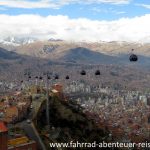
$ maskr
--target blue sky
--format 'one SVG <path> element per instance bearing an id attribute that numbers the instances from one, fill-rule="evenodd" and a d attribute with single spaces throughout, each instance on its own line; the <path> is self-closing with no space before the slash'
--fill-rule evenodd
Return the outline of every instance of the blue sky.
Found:
<path id="1" fill-rule="evenodd" d="M 42 16 L 55 15 L 66 15 L 70 17 L 68 18 L 88 18 L 94 20 L 115 20 L 123 17 L 127 17 L 131 18 L 137 16 L 142 16 L 146 14 L 150 13 L 150 9 L 147 8 L 142 6 L 143 4 L 148 5 L 150 5 L 150 1 L 148 0 L 124 0 L 127 2 L 123 2 L 119 4 L 115 4 L 106 0 L 106 2 L 98 2 L 90 0 L 90 5 L 89 3 L 83 1 L 81 4 L 78 0 L 77 1 L 73 3 L 71 0 L 66 3 L 60 0 L 57 1 L 63 4 L 56 4 L 60 6 L 56 6 L 58 7 L 52 6 L 40 6 L 43 8 L 35 8 L 38 6 L 32 6 L 32 8 L 28 8 L 21 6 L 15 6 L 15 3 L 18 3 L 17 0 L 8 0 L 8 2 L 3 4 L 2 2 L 6 2 L 7 0 L 0 0 L 0 14 L 16 15 L 25 14 L 38 14 Z M 28 0 L 29 5 L 30 7 L 30 2 L 38 3 L 38 0 Z M 14 2 L 14 6 L 9 5 L 10 1 Z M 55 4 L 58 2 L 51 0 L 54 2 L 48 2 L 51 3 Z M 24 1 L 26 0 L 22 0 L 20 1 Z M 120 0 L 115 0 L 118 1 Z"/>
<path id="2" fill-rule="evenodd" d="M 15 36 L 32 37 L 41 39 L 56 38 L 67 40 L 80 41 L 117 41 L 146 42 L 150 42 L 150 0 L 0 0 L 0 39 L 5 38 L 9 36 Z"/>

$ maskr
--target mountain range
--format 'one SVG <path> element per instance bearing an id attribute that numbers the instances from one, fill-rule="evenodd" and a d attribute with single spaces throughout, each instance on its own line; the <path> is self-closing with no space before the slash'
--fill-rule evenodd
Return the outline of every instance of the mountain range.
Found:
<path id="1" fill-rule="evenodd" d="M 34 42 L 38 39 L 35 38 L 25 37 L 20 38 L 16 37 L 6 37 L 8 38 L 4 38 L 0 39 L 0 44 L 4 45 L 17 46 L 24 45 L 25 44 L 29 44 Z"/>
<path id="2" fill-rule="evenodd" d="M 116 41 L 108 42 L 90 43 L 82 42 L 78 43 L 74 42 L 69 42 L 58 39 L 52 39 L 52 38 L 46 41 L 40 41 L 36 39 L 28 38 L 16 38 L 12 37 L 11 39 L 10 37 L 5 39 L 4 38 L 4 42 L 0 42 L 0 47 L 1 47 L 11 52 L 14 52 L 18 54 L 25 55 L 32 57 L 43 59 L 46 59 L 51 61 L 60 62 L 80 63 L 82 64 L 86 63 L 87 64 L 117 64 L 115 63 L 130 65 L 129 58 L 129 56 L 133 53 L 137 55 L 139 59 L 139 61 L 135 64 L 140 65 L 149 66 L 150 64 L 150 44 L 148 43 L 144 44 L 140 43 L 114 42 Z M 9 44 L 7 43 L 9 40 Z M 134 49 L 134 51 L 131 50 Z"/>

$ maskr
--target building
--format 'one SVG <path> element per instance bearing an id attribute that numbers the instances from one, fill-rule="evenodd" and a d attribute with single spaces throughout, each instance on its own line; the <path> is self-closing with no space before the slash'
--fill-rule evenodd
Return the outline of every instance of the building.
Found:
<path id="1" fill-rule="evenodd" d="M 58 84 L 55 84 L 51 87 L 56 90 L 60 93 L 63 93 L 63 89 L 62 85 Z"/>
<path id="2" fill-rule="evenodd" d="M 61 98 L 62 99 L 64 99 L 63 88 L 63 86 L 59 84 L 54 84 L 52 87 L 52 88 L 51 92 L 55 95 Z"/>
<path id="3" fill-rule="evenodd" d="M 31 141 L 25 136 L 23 137 L 17 138 L 9 140 L 8 141 L 8 150 L 37 150 L 36 146 L 36 142 L 35 141 Z"/>
<path id="4" fill-rule="evenodd" d="M 5 122 L 0 121 L 0 150 L 37 150 L 37 146 L 36 142 L 28 139 L 28 137 L 24 136 L 17 138 L 8 139 L 8 130 L 4 123 Z"/>
<path id="5" fill-rule="evenodd" d="M 33 86 L 30 88 L 30 92 L 33 94 L 38 94 L 43 92 L 43 89 L 39 86 Z"/>
<path id="6" fill-rule="evenodd" d="M 7 150 L 8 148 L 7 147 L 7 143 L 8 139 L 7 134 L 8 131 L 4 123 L 0 121 L 0 150 Z"/>
<path id="7" fill-rule="evenodd" d="M 147 105 L 150 106 L 150 97 L 147 97 Z"/>
<path id="8" fill-rule="evenodd" d="M 16 121 L 18 117 L 19 113 L 18 108 L 15 106 L 11 106 L 13 107 L 9 107 L 5 109 L 5 116 L 3 120 L 4 122 L 8 123 Z"/>

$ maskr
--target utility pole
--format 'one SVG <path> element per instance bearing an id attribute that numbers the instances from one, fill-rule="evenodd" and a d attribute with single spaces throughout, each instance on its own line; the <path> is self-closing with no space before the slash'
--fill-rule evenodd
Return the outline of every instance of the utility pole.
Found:
<path id="1" fill-rule="evenodd" d="M 47 120 L 48 132 L 50 129 L 50 122 L 49 109 L 49 89 L 48 80 L 49 76 L 48 75 L 48 71 L 46 74 L 46 114 Z"/>
<path id="2" fill-rule="evenodd" d="M 48 131 L 50 131 L 50 122 L 49 109 L 49 81 L 48 80 L 50 79 L 49 74 L 49 72 L 44 73 L 42 74 L 46 76 L 46 119 L 47 123 Z M 41 77 L 40 77 L 41 79 L 43 78 Z"/>

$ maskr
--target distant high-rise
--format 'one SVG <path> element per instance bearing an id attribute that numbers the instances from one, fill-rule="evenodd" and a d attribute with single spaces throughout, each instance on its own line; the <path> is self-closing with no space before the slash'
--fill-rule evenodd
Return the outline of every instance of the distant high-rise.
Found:
<path id="1" fill-rule="evenodd" d="M 147 97 L 147 105 L 150 106 L 150 97 Z"/>

